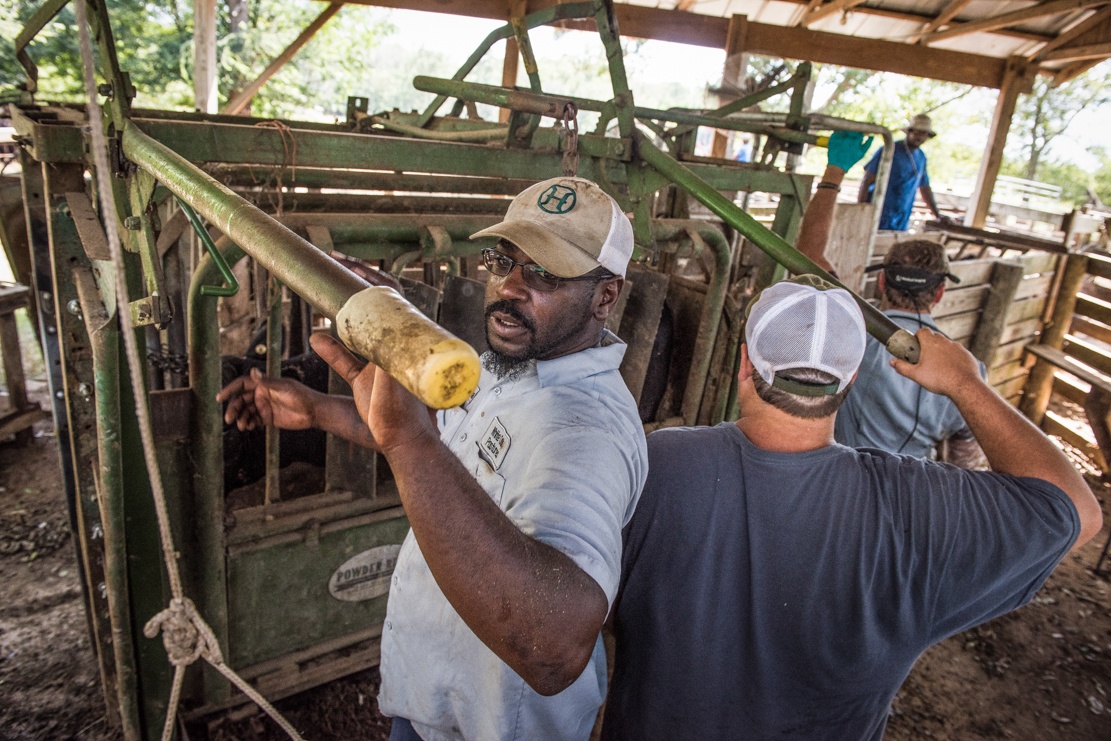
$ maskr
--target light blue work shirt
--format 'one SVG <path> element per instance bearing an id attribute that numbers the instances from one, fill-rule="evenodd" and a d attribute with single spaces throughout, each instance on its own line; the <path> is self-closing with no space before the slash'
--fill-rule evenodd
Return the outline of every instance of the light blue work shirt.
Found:
<path id="1" fill-rule="evenodd" d="M 474 396 L 461 406 L 438 414 L 441 438 L 499 506 L 524 533 L 566 554 L 602 588 L 612 606 L 620 575 L 621 531 L 631 516 L 647 475 L 647 451 L 637 406 L 617 370 L 627 345 L 607 331 L 600 346 L 551 360 L 534 362 L 518 379 L 501 381 L 484 369 Z M 443 596 L 411 531 L 402 545 L 393 577 L 382 638 L 380 709 L 386 715 L 408 718 L 424 741 L 465 738 L 471 741 L 587 739 L 606 693 L 606 658 L 600 637 L 588 666 L 571 686 L 555 696 L 542 697 L 474 635 Z"/>
<path id="2" fill-rule="evenodd" d="M 852 448 L 871 448 L 923 458 L 932 458 L 936 447 L 940 442 L 951 437 L 970 438 L 971 434 L 963 417 L 949 398 L 927 391 L 915 382 L 897 373 L 889 364 L 891 355 L 879 341 L 869 336 L 856 380 L 837 414 L 835 422 L 835 440 Z M 884 314 L 913 334 L 923 327 L 940 331 L 930 314 L 888 309 Z M 980 377 L 986 377 L 986 368 L 980 363 Z"/>
<path id="3" fill-rule="evenodd" d="M 929 186 L 926 157 L 920 148 L 911 149 L 904 140 L 894 143 L 894 153 L 888 182 L 878 228 L 883 230 L 907 231 L 917 192 L 923 186 Z M 882 146 L 864 167 L 865 171 L 875 176 L 878 171 L 879 162 L 883 152 Z"/>

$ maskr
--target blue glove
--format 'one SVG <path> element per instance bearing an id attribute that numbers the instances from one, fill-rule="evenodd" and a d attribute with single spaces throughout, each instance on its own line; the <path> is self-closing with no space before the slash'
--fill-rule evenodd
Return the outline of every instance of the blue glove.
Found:
<path id="1" fill-rule="evenodd" d="M 870 136 L 865 140 L 863 134 L 857 132 L 835 131 L 830 137 L 828 144 L 828 164 L 840 168 L 847 172 L 866 155 L 875 137 Z"/>

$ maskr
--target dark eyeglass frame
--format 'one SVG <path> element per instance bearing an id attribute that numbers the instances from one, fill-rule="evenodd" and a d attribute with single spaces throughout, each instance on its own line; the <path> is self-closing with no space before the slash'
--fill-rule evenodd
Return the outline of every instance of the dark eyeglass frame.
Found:
<path id="1" fill-rule="evenodd" d="M 488 271 L 494 276 L 501 279 L 507 278 L 515 267 L 520 267 L 524 282 L 529 288 L 543 292 L 555 292 L 563 282 L 572 282 L 589 281 L 598 282 L 616 277 L 612 274 L 595 275 L 589 274 L 583 276 L 568 278 L 556 276 L 535 263 L 526 263 L 515 261 L 509 256 L 493 248 L 484 248 L 482 252 L 483 263 Z"/>

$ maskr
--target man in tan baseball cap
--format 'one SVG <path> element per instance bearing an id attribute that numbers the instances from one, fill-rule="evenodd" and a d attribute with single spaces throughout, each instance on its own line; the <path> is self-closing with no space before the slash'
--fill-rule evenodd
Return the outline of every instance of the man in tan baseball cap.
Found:
<path id="1" fill-rule="evenodd" d="M 463 405 L 431 415 L 423 404 L 383 372 L 360 362 L 335 341 L 314 337 L 314 347 L 352 387 L 353 397 L 329 397 L 287 379 L 255 379 L 229 405 L 226 421 L 293 427 L 317 426 L 384 453 L 412 528 L 397 555 L 382 634 L 380 710 L 393 718 L 391 739 L 587 739 L 606 692 L 606 659 L 599 633 L 616 594 L 620 572 L 621 528 L 629 521 L 647 474 L 647 451 L 637 406 L 618 371 L 626 345 L 603 327 L 620 293 L 633 244 L 631 226 L 616 202 L 591 181 L 563 176 L 534 185 L 515 198 L 504 221 L 475 235 L 498 238 L 482 255 L 490 273 L 486 289 L 487 352 L 477 390 Z"/>
<path id="2" fill-rule="evenodd" d="M 486 367 L 499 376 L 513 374 L 534 360 L 548 360 L 582 350 L 606 339 L 601 330 L 620 291 L 633 247 L 632 225 L 615 200 L 594 183 L 579 177 L 557 177 L 530 186 L 513 200 L 503 221 L 476 233 L 471 238 L 498 237 L 495 245 L 483 250 L 483 261 L 490 274 L 486 295 L 486 336 L 491 352 L 484 356 Z"/>
<path id="3" fill-rule="evenodd" d="M 512 202 L 503 221 L 472 235 L 472 239 L 488 236 L 496 236 L 515 244 L 546 270 L 556 276 L 566 278 L 578 277 L 602 266 L 611 273 L 624 277 L 633 246 L 632 228 L 629 221 L 615 200 L 593 182 L 579 177 L 559 177 L 540 182 L 521 192 Z"/>

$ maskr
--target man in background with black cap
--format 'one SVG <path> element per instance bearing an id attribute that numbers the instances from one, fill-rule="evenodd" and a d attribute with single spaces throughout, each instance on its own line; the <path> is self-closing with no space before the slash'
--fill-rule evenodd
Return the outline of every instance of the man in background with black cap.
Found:
<path id="1" fill-rule="evenodd" d="M 927 170 L 927 159 L 920 147 L 928 140 L 936 136 L 930 117 L 922 113 L 913 117 L 904 130 L 906 135 L 904 139 L 894 143 L 892 163 L 878 226 L 879 230 L 907 231 L 916 196 L 919 192 L 936 219 L 945 224 L 951 220 L 941 214 L 931 187 Z M 858 194 L 858 203 L 872 202 L 879 165 L 884 150 L 882 146 L 864 167 L 865 172 Z"/>
<path id="2" fill-rule="evenodd" d="M 632 226 L 618 204 L 594 182 L 565 176 L 532 185 L 513 200 L 503 221 L 474 235 L 498 239 L 482 256 L 490 275 L 486 289 L 486 352 L 477 391 L 464 405 L 431 416 L 428 409 L 382 370 L 362 363 L 328 335 L 313 335 L 313 348 L 351 385 L 355 398 L 326 396 L 287 379 L 265 380 L 257 374 L 227 386 L 218 398 L 229 402 L 224 419 L 244 427 L 265 423 L 287 428 L 320 427 L 385 454 L 412 528 L 400 550 L 392 581 L 382 636 L 380 710 L 393 718 L 391 740 L 587 739 L 606 691 L 606 662 L 600 631 L 614 597 L 620 573 L 621 530 L 630 517 L 647 473 L 645 442 L 636 404 L 617 370 L 626 346 L 603 326 L 618 297 L 633 247 Z"/>
<path id="3" fill-rule="evenodd" d="M 864 316 L 849 293 L 808 276 L 766 287 L 748 306 L 738 381 L 739 421 L 710 427 L 662 429 L 648 437 L 650 475 L 625 536 L 621 586 L 614 610 L 615 666 L 601 734 L 604 740 L 709 739 L 812 741 L 818 739 L 881 739 L 892 699 L 920 653 L 936 642 L 1026 604 L 1069 549 L 1085 544 L 1101 529 L 1101 507 L 1072 464 L 1048 438 L 984 383 L 969 351 L 927 328 L 920 329 L 921 362 L 893 361 L 896 369 L 930 391 L 951 397 L 977 435 L 994 471 L 968 471 L 920 459 L 846 447 L 833 442 L 834 419 L 865 351 Z"/>
<path id="4" fill-rule="evenodd" d="M 982 460 L 976 441 L 955 404 L 945 396 L 930 392 L 894 370 L 889 364 L 890 356 L 883 344 L 870 336 L 853 392 L 846 400 L 837 419 L 835 435 L 838 442 L 851 447 L 867 447 L 919 457 L 936 457 L 939 445 L 947 440 L 945 460 L 971 469 Z M 923 327 L 940 332 L 930 312 L 942 300 L 947 281 L 960 282 L 950 271 L 944 248 L 938 243 L 925 240 L 911 240 L 894 244 L 881 263 L 867 270 L 879 270 L 876 287 L 881 309 L 899 326 L 913 333 Z M 981 377 L 986 377 L 986 369 L 979 363 Z"/>

